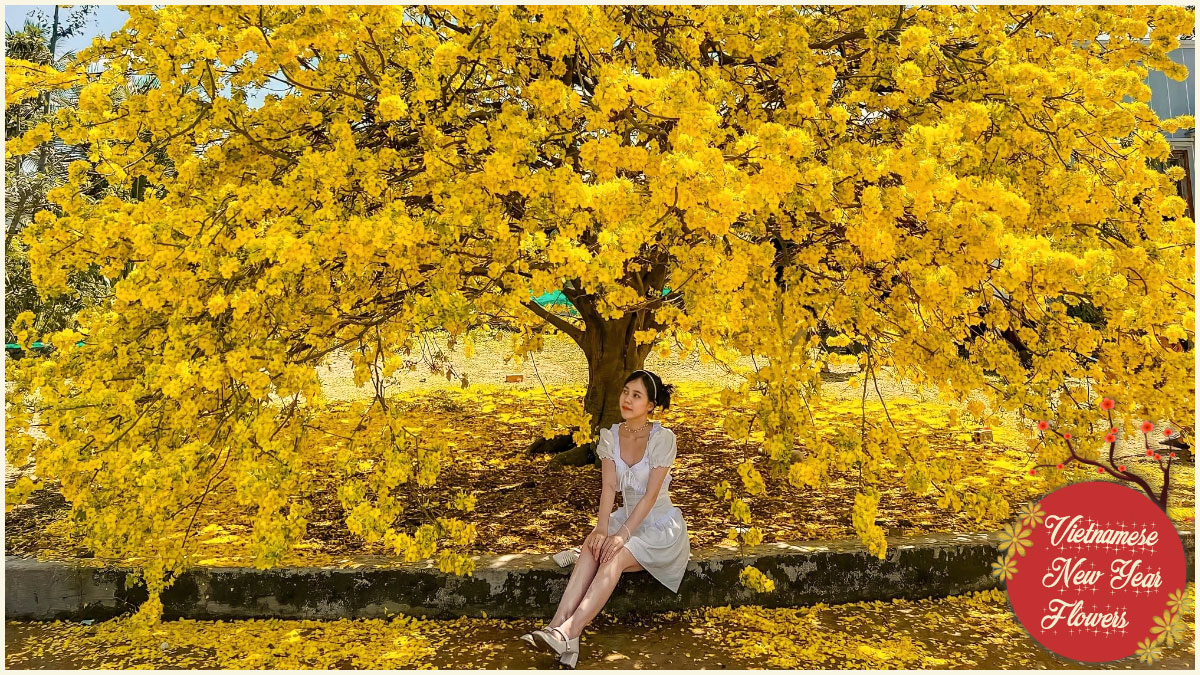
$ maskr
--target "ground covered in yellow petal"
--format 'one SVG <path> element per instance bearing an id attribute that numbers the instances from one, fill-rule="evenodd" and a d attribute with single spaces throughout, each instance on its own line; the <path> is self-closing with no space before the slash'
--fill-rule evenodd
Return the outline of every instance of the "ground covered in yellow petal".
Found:
<path id="1" fill-rule="evenodd" d="M 410 505 L 396 529 L 412 529 L 440 514 L 452 515 L 456 498 L 475 497 L 474 511 L 461 515 L 476 525 L 478 535 L 466 551 L 472 554 L 553 553 L 578 544 L 595 521 L 601 473 L 590 467 L 549 468 L 550 457 L 525 452 L 554 412 L 552 400 L 568 400 L 583 394 L 579 387 L 505 389 L 495 385 L 473 385 L 468 389 L 413 390 L 391 397 L 390 404 L 407 411 L 408 429 L 426 441 L 443 438 L 452 450 L 433 487 L 404 484 Z M 711 385 L 683 382 L 671 408 L 657 419 L 675 431 L 680 449 L 670 489 L 673 501 L 686 513 L 693 548 L 733 545 L 728 535 L 733 525 L 727 502 L 712 489 L 723 480 L 741 487 L 737 464 L 750 458 L 765 471 L 766 460 L 757 443 L 732 441 L 720 426 L 728 407 L 721 404 L 719 390 Z M 887 398 L 887 413 L 905 438 L 925 436 L 935 455 L 961 464 L 965 487 L 993 490 L 1015 508 L 1048 490 L 1041 478 L 1027 475 L 1034 457 L 1015 419 L 995 427 L 992 441 L 975 442 L 955 406 L 893 394 Z M 367 543 L 349 530 L 337 490 L 347 476 L 366 477 L 375 469 L 372 459 L 358 456 L 348 440 L 355 417 L 344 402 L 333 404 L 315 423 L 308 441 L 308 496 L 313 505 L 305 538 L 283 563 L 297 565 L 351 565 L 355 556 L 390 554 L 381 543 Z M 856 537 L 850 514 L 858 484 L 858 473 L 853 468 L 834 475 L 828 490 L 792 486 L 782 477 L 768 478 L 765 494 L 743 495 L 766 542 Z M 51 558 L 89 558 L 68 518 L 69 508 L 51 488 L 36 491 L 29 503 L 6 514 L 6 553 Z M 916 496 L 901 486 L 881 491 L 877 523 L 890 535 L 998 530 L 1006 520 L 981 520 L 936 505 L 937 492 Z M 209 494 L 195 521 L 198 565 L 248 565 L 251 515 L 235 505 L 231 487 Z M 813 405 L 812 414 L 831 433 L 858 433 L 863 404 L 843 388 Z M 1194 515 L 1194 467 L 1180 463 L 1173 468 L 1171 515 L 1181 529 L 1190 529 Z M 865 402 L 868 419 L 877 420 L 885 414 L 877 399 Z M 1103 480 L 1092 472 L 1068 472 L 1070 480 Z M 1141 460 L 1129 452 L 1131 466 Z"/>
<path id="2" fill-rule="evenodd" d="M 618 619 L 603 613 L 583 632 L 579 668 L 596 669 L 815 669 L 1126 669 L 1130 668 L 1193 669 L 1194 663 L 1195 609 L 1184 612 L 1187 630 L 1180 642 L 1161 651 L 1161 659 L 1149 667 L 1133 657 L 1104 664 L 1081 664 L 1049 653 L 1032 640 L 1016 621 L 1003 592 L 987 591 L 946 598 L 771 609 L 757 606 L 708 608 Z M 132 630 L 124 619 L 87 626 L 65 622 L 7 622 L 6 668 L 398 668 L 479 669 L 552 668 L 551 655 L 530 650 L 516 637 L 542 624 L 540 620 L 394 618 L 390 620 L 285 621 L 165 621 L 144 635 Z M 1193 606 L 1194 584 L 1188 584 L 1189 606 Z"/>
<path id="3" fill-rule="evenodd" d="M 992 590 L 943 599 L 902 600 L 829 606 L 821 604 L 809 607 L 769 609 L 759 607 L 717 608 L 706 611 L 704 624 L 711 637 L 727 642 L 740 657 L 765 659 L 769 668 L 896 669 L 1024 668 L 1029 669 L 1116 668 L 1145 667 L 1132 657 L 1104 664 L 1083 664 L 1050 654 L 1034 641 L 1016 619 L 1004 591 Z M 1187 629 L 1180 642 L 1162 650 L 1163 660 L 1153 665 L 1160 668 L 1194 668 L 1194 583 L 1188 583 L 1189 610 L 1183 614 Z"/>
<path id="4" fill-rule="evenodd" d="M 8 623 L 6 668 L 125 669 L 129 668 L 314 669 L 425 669 L 447 634 L 446 627 L 408 616 L 385 619 L 324 621 L 292 620 L 201 621 L 187 620 L 164 621 L 146 633 L 135 628 L 128 617 L 85 626 L 74 622 Z"/>

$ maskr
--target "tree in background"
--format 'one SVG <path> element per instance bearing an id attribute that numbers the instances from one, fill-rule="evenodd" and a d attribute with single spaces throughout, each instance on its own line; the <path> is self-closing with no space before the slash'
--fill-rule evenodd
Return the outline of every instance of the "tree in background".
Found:
<path id="1" fill-rule="evenodd" d="M 6 341 L 16 342 L 16 335 L 12 328 L 13 320 L 24 311 L 32 311 L 34 329 L 44 334 L 70 327 L 77 328 L 74 317 L 85 306 L 104 302 L 112 291 L 109 281 L 94 263 L 68 272 L 67 291 L 43 298 L 31 276 L 27 247 L 19 236 L 22 230 L 42 210 L 61 216 L 61 208 L 46 197 L 51 190 L 67 183 L 74 163 L 81 194 L 95 200 L 112 193 L 122 199 L 140 199 L 146 184 L 143 176 L 128 186 L 112 185 L 94 169 L 89 141 L 69 145 L 52 135 L 23 154 L 6 153 L 6 265 Z M 52 19 L 35 12 L 40 21 L 27 21 L 19 33 L 6 27 L 6 57 L 18 62 L 26 62 L 62 73 L 75 66 L 76 53 L 69 51 L 57 55 L 57 41 L 78 35 L 95 6 L 84 6 L 72 12 L 60 24 L 60 7 L 56 5 Z M 15 139 L 41 123 L 55 118 L 60 110 L 77 108 L 81 84 L 65 88 L 48 89 L 35 98 L 21 100 L 6 108 L 6 140 Z M 129 94 L 143 95 L 158 84 L 153 76 L 135 77 L 112 90 L 115 107 Z M 168 168 L 170 160 L 158 152 L 156 159 Z"/>
<path id="2" fill-rule="evenodd" d="M 76 293 L 41 299 L 31 278 L 27 252 L 18 235 L 39 211 L 57 208 L 45 198 L 50 189 L 67 182 L 67 168 L 72 162 L 86 160 L 87 148 L 67 145 L 57 138 L 50 138 L 23 154 L 6 153 L 5 326 L 6 342 L 13 342 L 17 337 L 10 327 L 16 316 L 27 309 L 35 315 L 34 325 L 39 332 L 46 333 L 56 331 L 72 325 L 72 318 L 89 298 L 97 297 L 96 284 L 104 281 L 97 273 L 72 273 L 69 285 Z M 57 40 L 77 35 L 94 7 L 85 5 L 71 14 L 60 24 L 60 8 L 55 6 L 53 18 L 40 21 L 27 20 L 21 31 L 15 31 L 6 26 L 6 58 L 17 59 L 62 71 L 70 67 L 76 57 L 72 51 L 57 55 Z M 37 97 L 6 106 L 5 141 L 13 140 L 52 116 L 57 110 L 76 106 L 79 87 L 48 90 Z"/>
<path id="3" fill-rule="evenodd" d="M 1148 105 L 1147 67 L 1180 80 L 1187 70 L 1166 57 L 1193 23 L 1193 11 L 1176 6 L 916 7 L 339 7 L 132 6 L 124 29 L 80 56 L 105 70 L 65 77 L 9 60 L 6 103 L 80 83 L 79 106 L 35 126 L 10 144 L 23 153 L 49 138 L 91 143 L 97 173 L 128 189 L 141 174 L 157 192 L 143 200 L 86 196 L 81 176 L 49 194 L 62 214 L 40 213 L 26 236 L 39 289 L 61 292 L 71 270 L 95 264 L 113 284 L 110 304 L 81 311 L 79 327 L 45 336 L 61 349 L 51 360 L 14 367 L 7 449 L 13 463 L 35 455 L 39 478 L 58 478 L 99 552 L 140 550 L 156 574 L 187 562 L 178 542 L 214 480 L 233 477 L 239 497 L 255 512 L 261 564 L 269 565 L 305 532 L 303 439 L 323 401 L 315 369 L 335 350 L 350 351 L 357 384 L 377 384 L 353 438 L 379 457 L 372 482 L 348 481 L 344 497 L 351 531 L 384 540 L 405 556 L 430 556 L 451 527 L 399 532 L 398 484 L 434 480 L 449 448 L 421 443 L 384 399 L 382 386 L 423 331 L 444 329 L 471 349 L 469 329 L 497 316 L 515 324 L 514 355 L 537 351 L 547 330 L 561 331 L 578 343 L 590 367 L 586 395 L 546 422 L 546 438 L 565 432 L 582 448 L 616 418 L 621 378 L 657 347 L 663 357 L 699 348 L 742 378 L 725 400 L 753 400 L 753 415 L 729 414 L 723 426 L 734 439 L 761 430 L 771 477 L 820 490 L 834 470 L 859 468 L 853 523 L 862 539 L 881 557 L 887 547 L 874 518 L 882 487 L 900 483 L 950 509 L 1004 517 L 1008 506 L 991 490 L 969 486 L 960 468 L 864 412 L 878 370 L 936 386 L 982 422 L 995 410 L 1017 410 L 1085 438 L 1094 422 L 1091 389 L 1123 402 L 1127 429 L 1146 411 L 1173 420 L 1192 415 L 1192 356 L 1163 349 L 1157 340 L 1192 337 L 1194 227 L 1171 180 L 1146 162 L 1170 152 L 1160 132 L 1193 124 L 1191 117 L 1160 121 Z M 859 433 L 831 436 L 808 413 L 820 394 L 822 364 L 839 358 L 814 351 L 824 330 L 833 346 L 857 343 L 864 407 Z M 24 435 L 28 392 L 39 392 L 48 442 Z M 131 74 L 156 77 L 162 87 L 115 102 L 111 92 Z M 579 319 L 553 314 L 529 298 L 557 289 L 569 299 Z M 252 109 L 246 92 L 268 85 L 285 89 Z M 769 489 L 758 470 L 740 470 L 747 492 Z M 1084 322 L 1070 308 L 1086 301 L 1105 322 Z M 442 568 L 469 572 L 469 562 L 443 551 Z M 733 516 L 750 521 L 747 503 L 731 498 Z M 21 340 L 32 338 L 27 314 L 19 318 Z M 754 355 L 753 370 L 734 365 L 740 355 Z"/>

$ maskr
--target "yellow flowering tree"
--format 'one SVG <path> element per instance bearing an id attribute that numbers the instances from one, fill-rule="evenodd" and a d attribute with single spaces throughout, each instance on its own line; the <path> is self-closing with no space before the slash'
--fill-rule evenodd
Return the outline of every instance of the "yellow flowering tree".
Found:
<path id="1" fill-rule="evenodd" d="M 51 137 L 90 145 L 97 171 L 118 186 L 142 175 L 153 188 L 141 202 L 81 194 L 82 168 L 50 195 L 64 215 L 41 214 L 25 235 L 38 288 L 60 293 L 70 272 L 94 263 L 115 283 L 109 304 L 82 312 L 79 328 L 41 337 L 61 348 L 51 357 L 10 365 L 8 460 L 36 459 L 38 478 L 58 478 L 99 552 L 139 550 L 162 571 L 182 565 L 190 518 L 216 481 L 231 480 L 256 520 L 261 564 L 269 564 L 305 531 L 304 456 L 297 449 L 322 398 L 314 369 L 334 350 L 350 351 L 358 384 L 392 375 L 420 332 L 440 328 L 456 340 L 484 319 L 505 318 L 520 329 L 511 346 L 518 357 L 541 347 L 544 331 L 557 329 L 578 343 L 589 364 L 588 394 L 549 423 L 586 445 L 598 425 L 614 421 L 621 374 L 642 366 L 651 349 L 687 354 L 698 347 L 743 377 L 726 402 L 758 396 L 752 416 L 732 415 L 725 427 L 737 439 L 761 428 L 772 477 L 820 490 L 835 470 L 859 468 L 854 527 L 879 556 L 886 548 L 873 516 L 885 483 L 937 491 L 941 506 L 997 514 L 1008 507 L 991 493 L 967 491 L 953 462 L 931 462 L 927 445 L 902 440 L 888 421 L 863 418 L 858 433 L 828 437 L 807 412 L 820 393 L 822 364 L 838 359 L 815 349 L 824 330 L 835 344 L 858 343 L 864 401 L 882 367 L 966 401 L 973 417 L 1014 409 L 1084 437 L 1095 419 L 1083 385 L 1175 420 L 1192 412 L 1192 355 L 1163 349 L 1156 339 L 1193 337 L 1193 227 L 1172 187 L 1179 170 L 1159 172 L 1147 164 L 1169 153 L 1160 131 L 1193 125 L 1191 117 L 1160 121 L 1148 105 L 1147 69 L 1186 76 L 1166 55 L 1193 23 L 1192 11 L 1174 6 L 1072 7 L 300 7 L 131 5 L 125 28 L 81 53 L 81 64 L 104 62 L 99 74 L 47 72 L 8 60 L 6 105 L 56 87 L 82 85 L 78 104 L 9 143 L 6 152 L 22 153 Z M 447 448 L 422 446 L 381 396 L 361 407 L 354 440 L 380 459 L 371 481 L 348 481 L 343 494 L 352 530 L 419 558 L 471 532 L 459 523 L 429 523 L 414 534 L 394 530 L 403 482 L 434 480 Z M 116 101 L 110 92 L 130 74 L 155 75 L 161 87 Z M 578 310 L 578 320 L 554 314 L 530 299 L 556 289 Z M 42 441 L 25 434 L 34 404 L 44 420 Z M 1068 310 L 1084 302 L 1105 321 L 1086 324 Z M 265 85 L 283 91 L 252 107 L 247 93 Z M 758 470 L 739 472 L 748 492 L 766 489 Z M 749 523 L 749 505 L 730 496 L 733 517 Z M 469 572 L 463 559 L 447 555 L 444 568 Z M 1023 366 L 1007 333 L 1031 353 Z M 733 363 L 753 353 L 751 372 Z"/>

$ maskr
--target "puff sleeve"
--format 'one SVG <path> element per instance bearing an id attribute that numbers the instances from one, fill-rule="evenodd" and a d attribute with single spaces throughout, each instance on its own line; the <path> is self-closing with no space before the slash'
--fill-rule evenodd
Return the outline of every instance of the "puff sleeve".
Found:
<path id="1" fill-rule="evenodd" d="M 599 433 L 600 439 L 597 444 L 595 449 L 596 455 L 602 459 L 613 459 L 612 450 L 612 431 L 608 428 L 600 428 Z"/>
<path id="2" fill-rule="evenodd" d="M 651 447 L 648 451 L 650 455 L 649 463 L 651 468 L 658 467 L 671 467 L 674 461 L 677 453 L 677 447 L 675 434 L 670 429 L 662 429 L 661 433 L 657 434 Z"/>

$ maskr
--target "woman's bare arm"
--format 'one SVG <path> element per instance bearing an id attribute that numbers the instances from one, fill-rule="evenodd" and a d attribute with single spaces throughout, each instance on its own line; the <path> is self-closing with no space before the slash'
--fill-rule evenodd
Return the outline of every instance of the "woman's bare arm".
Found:
<path id="1" fill-rule="evenodd" d="M 599 502 L 597 521 L 597 529 L 606 536 L 608 535 L 609 520 L 615 499 L 616 487 L 616 468 L 613 460 L 605 458 L 602 461 L 602 490 Z"/>

